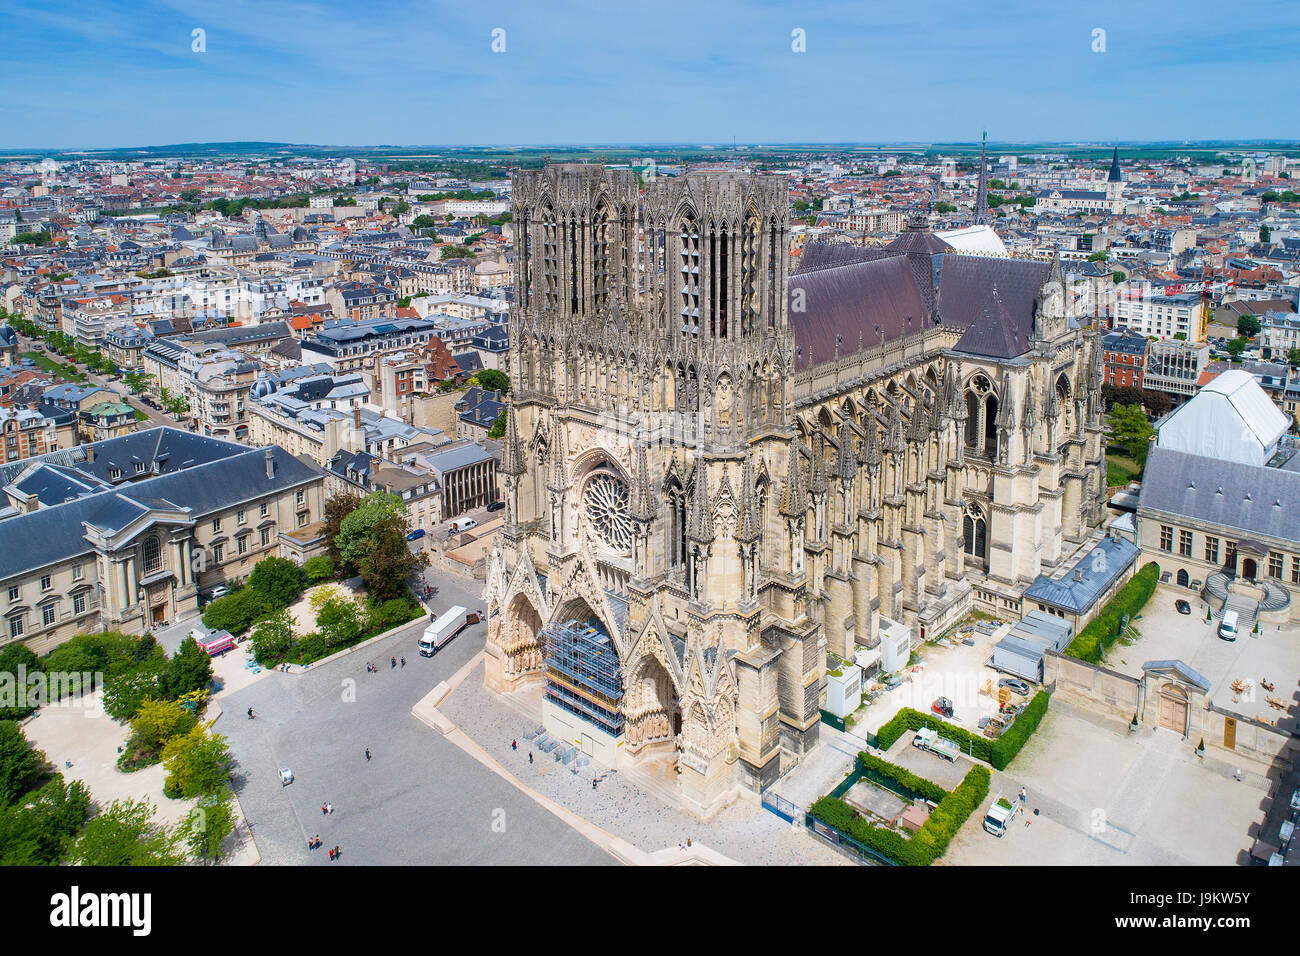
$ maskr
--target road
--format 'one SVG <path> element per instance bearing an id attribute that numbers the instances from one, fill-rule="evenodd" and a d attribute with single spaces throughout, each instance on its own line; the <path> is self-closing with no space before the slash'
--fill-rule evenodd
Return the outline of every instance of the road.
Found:
<path id="1" fill-rule="evenodd" d="M 327 848 L 341 846 L 342 864 L 449 864 L 492 865 L 609 864 L 612 858 L 515 788 L 412 716 L 409 710 L 439 682 L 450 678 L 483 647 L 487 622 L 467 628 L 433 658 L 419 657 L 415 641 L 428 622 L 422 619 L 380 643 L 299 675 L 273 672 L 245 688 L 219 698 L 224 714 L 215 729 L 226 736 L 238 761 L 235 786 L 265 864 L 330 865 Z M 435 614 L 454 604 L 480 609 L 479 583 L 435 573 L 429 577 L 441 590 L 431 601 Z M 282 788 L 277 771 L 281 765 L 293 769 L 294 783 Z M 310 852 L 305 841 L 319 832 L 325 848 Z M 332 816 L 320 813 L 326 800 L 335 807 Z M 380 672 L 368 675 L 365 663 L 374 661 Z M 405 658 L 406 666 L 390 667 L 392 657 Z M 257 718 L 244 717 L 251 705 Z"/>
<path id="2" fill-rule="evenodd" d="M 165 426 L 177 428 L 185 428 L 180 422 L 164 412 L 149 408 L 137 397 L 132 394 L 122 381 L 115 382 L 105 377 L 91 372 L 82 364 L 76 364 L 77 371 L 86 376 L 87 383 L 115 392 L 125 402 L 147 417 L 147 424 L 141 424 L 142 428 Z M 53 358 L 58 354 L 37 340 L 30 339 L 20 334 L 20 352 L 33 351 L 33 345 L 41 344 L 46 354 Z M 60 355 L 57 359 L 65 362 L 69 360 Z"/>

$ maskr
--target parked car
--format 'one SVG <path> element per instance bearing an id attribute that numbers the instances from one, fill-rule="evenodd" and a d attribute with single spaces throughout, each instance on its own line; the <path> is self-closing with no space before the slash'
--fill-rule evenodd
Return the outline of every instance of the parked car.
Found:
<path id="1" fill-rule="evenodd" d="M 944 697 L 940 697 L 932 703 L 932 711 L 945 717 L 951 718 L 954 714 L 954 708 L 952 702 L 948 699 Z"/>
<path id="2" fill-rule="evenodd" d="M 1191 608 L 1189 602 L 1183 599 L 1178 599 L 1175 603 L 1175 608 L 1179 614 L 1187 615 L 1191 614 Z"/>
<path id="3" fill-rule="evenodd" d="M 220 585 L 213 588 L 209 593 L 209 600 L 212 601 L 230 594 L 230 589 L 226 586 Z"/>
<path id="4" fill-rule="evenodd" d="M 1004 677 L 999 680 L 998 687 L 1005 687 L 1009 689 L 1013 692 L 1025 696 L 1029 696 L 1031 692 L 1029 685 L 1024 681 L 1016 678 L 1008 677 Z"/>
<path id="5" fill-rule="evenodd" d="M 418 528 L 405 535 L 408 541 L 414 541 L 424 536 L 426 532 L 422 529 Z"/>

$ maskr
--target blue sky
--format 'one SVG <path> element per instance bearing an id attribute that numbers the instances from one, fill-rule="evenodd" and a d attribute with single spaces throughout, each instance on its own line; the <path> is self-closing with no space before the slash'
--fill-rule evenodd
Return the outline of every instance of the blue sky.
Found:
<path id="1" fill-rule="evenodd" d="M 526 3 L 413 0 L 93 0 L 6 0 L 0 11 L 0 148 L 84 148 L 243 140 L 331 144 L 493 144 L 891 142 L 971 141 L 988 128 L 991 141 L 1126 141 L 1300 137 L 1300 111 L 1295 108 L 1300 3 L 1142 0 L 1075 2 L 1056 0 L 870 0 L 805 4 L 728 0 L 532 0 Z M 206 31 L 206 53 L 191 51 L 195 28 Z M 492 53 L 492 31 L 505 30 L 505 53 Z M 795 29 L 806 35 L 806 53 L 791 51 Z M 1093 51 L 1095 29 L 1105 30 L 1105 53 Z"/>

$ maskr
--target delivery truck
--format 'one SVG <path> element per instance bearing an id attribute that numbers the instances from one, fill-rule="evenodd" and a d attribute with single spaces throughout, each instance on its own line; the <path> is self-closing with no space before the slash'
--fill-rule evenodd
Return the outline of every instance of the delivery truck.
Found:
<path id="1" fill-rule="evenodd" d="M 922 728 L 917 731 L 913 741 L 913 746 L 936 754 L 946 760 L 953 761 L 961 754 L 960 746 L 955 742 L 940 736 L 937 730 L 929 728 Z"/>
<path id="2" fill-rule="evenodd" d="M 477 615 L 468 615 L 465 607 L 454 605 L 426 627 L 418 642 L 419 654 L 430 658 L 467 625 L 471 616 L 477 621 Z"/>
<path id="3" fill-rule="evenodd" d="M 987 832 L 1000 838 L 1004 835 L 1020 809 L 1020 802 L 1012 801 L 999 794 L 990 807 L 983 821 L 983 827 Z"/>

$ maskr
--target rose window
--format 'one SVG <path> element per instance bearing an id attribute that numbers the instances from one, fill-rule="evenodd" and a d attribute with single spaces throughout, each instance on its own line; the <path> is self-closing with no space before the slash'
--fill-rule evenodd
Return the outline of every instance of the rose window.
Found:
<path id="1" fill-rule="evenodd" d="M 592 529 L 609 548 L 622 552 L 630 552 L 633 544 L 634 522 L 628 513 L 629 495 L 627 485 L 617 475 L 607 472 L 598 472 L 587 483 L 584 494 L 584 510 Z"/>

